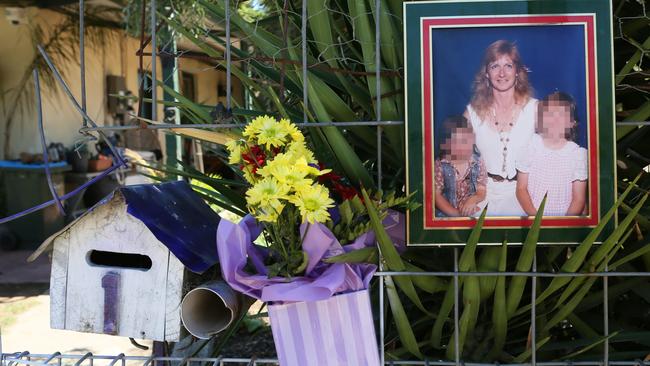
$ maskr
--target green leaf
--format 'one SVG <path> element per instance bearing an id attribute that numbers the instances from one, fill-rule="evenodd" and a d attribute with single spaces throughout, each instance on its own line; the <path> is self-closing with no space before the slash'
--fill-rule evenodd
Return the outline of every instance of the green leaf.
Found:
<path id="1" fill-rule="evenodd" d="M 341 222 L 345 224 L 345 225 L 349 225 L 352 223 L 353 215 L 352 209 L 351 209 L 349 200 L 345 200 L 345 201 L 340 204 L 339 203 L 338 209 L 341 216 Z"/>
<path id="2" fill-rule="evenodd" d="M 475 256 L 475 252 L 479 241 L 481 232 L 486 215 L 487 211 L 487 207 L 483 209 L 483 210 L 476 224 L 469 235 L 467 243 L 464 247 L 460 257 L 458 265 L 460 272 L 466 272 L 470 270 L 470 268 L 474 267 L 476 262 Z"/>
<path id="3" fill-rule="evenodd" d="M 471 319 L 473 313 L 472 308 L 474 306 L 471 302 L 465 306 L 462 315 L 459 320 L 459 329 L 454 330 L 454 333 L 450 339 L 449 344 L 447 348 L 446 357 L 449 359 L 455 359 L 456 348 L 455 345 L 455 337 L 458 336 L 459 338 L 459 346 L 461 358 L 462 358 L 462 351 L 467 334 L 470 327 Z"/>
<path id="4" fill-rule="evenodd" d="M 461 356 L 462 354 L 466 340 L 470 337 L 474 330 L 477 321 L 480 305 L 480 294 L 479 281 L 476 276 L 468 276 L 464 278 L 463 295 L 463 311 L 459 321 L 459 329 L 454 329 L 454 335 L 450 338 L 447 350 L 447 356 L 449 359 L 453 359 L 455 354 L 455 336 L 458 335 L 458 343 Z M 477 269 L 473 268 L 471 269 L 474 271 Z"/>
<path id="5" fill-rule="evenodd" d="M 650 100 L 648 100 L 642 105 L 636 109 L 636 111 L 629 116 L 624 119 L 624 121 L 643 121 L 647 120 L 650 115 Z M 621 140 L 624 137 L 629 133 L 641 127 L 631 125 L 633 126 L 620 126 L 616 128 L 616 137 L 617 141 Z"/>
<path id="6" fill-rule="evenodd" d="M 559 309 L 542 329 L 542 331 L 547 331 L 571 314 L 588 292 L 598 278 L 596 277 L 591 277 L 586 279 L 586 283 L 582 286 L 568 302 L 562 305 Z"/>
<path id="7" fill-rule="evenodd" d="M 516 271 L 521 272 L 525 272 L 529 271 L 532 265 L 535 254 L 536 247 L 541 225 L 546 199 L 546 194 L 541 203 L 532 225 L 523 244 L 519 258 L 516 265 Z M 526 277 L 520 276 L 515 276 L 511 278 L 508 290 L 507 301 L 507 314 L 510 319 L 518 307 L 525 288 Z"/>
<path id="8" fill-rule="evenodd" d="M 615 79 L 615 85 L 619 85 L 622 81 L 633 69 L 635 65 L 637 65 L 640 60 L 650 47 L 650 35 L 643 43 L 641 47 L 642 49 L 637 50 L 627 61 L 616 76 Z"/>
<path id="9" fill-rule="evenodd" d="M 594 330 L 585 322 L 581 319 L 574 313 L 567 315 L 567 319 L 573 327 L 582 337 L 589 338 L 598 338 L 598 333 Z"/>
<path id="10" fill-rule="evenodd" d="M 156 80 L 156 83 L 163 88 L 165 92 L 169 94 L 181 103 L 185 107 L 192 111 L 194 113 L 206 123 L 211 123 L 212 119 L 209 112 L 206 110 L 177 92 L 172 88 L 168 86 L 163 82 L 159 80 Z"/>
<path id="11" fill-rule="evenodd" d="M 385 286 L 391 310 L 402 344 L 414 355 L 422 359 L 423 357 L 408 319 L 394 284 L 392 280 L 391 276 L 385 276 Z"/>
<path id="12" fill-rule="evenodd" d="M 522 363 L 529 359 L 530 358 L 532 354 L 532 349 L 528 349 L 523 352 L 523 353 L 516 357 L 512 360 L 512 363 Z M 552 338 L 548 337 L 546 337 L 537 342 L 536 346 L 536 350 L 538 350 L 547 343 Z"/>
<path id="13" fill-rule="evenodd" d="M 374 204 L 370 198 L 366 190 L 362 188 L 361 191 L 364 198 L 364 203 L 374 232 L 376 236 L 380 251 L 388 269 L 391 271 L 405 271 L 405 266 L 394 245 L 387 233 L 384 227 Z M 423 306 L 415 289 L 410 276 L 396 276 L 395 281 L 400 288 L 418 308 L 426 314 L 430 314 L 428 310 Z"/>
<path id="14" fill-rule="evenodd" d="M 575 358 L 575 357 L 588 351 L 599 345 L 600 345 L 618 335 L 619 333 L 620 332 L 616 331 L 607 336 L 604 336 L 600 337 L 591 344 L 580 349 L 567 355 L 563 355 L 561 359 L 561 360 L 566 360 Z M 560 359 L 555 359 L 559 361 Z"/>
<path id="15" fill-rule="evenodd" d="M 442 279 L 438 277 L 432 276 L 410 276 L 412 280 L 414 285 L 424 291 L 432 294 L 438 292 L 444 291 L 447 287 L 448 283 Z M 406 270 L 410 272 L 425 272 L 424 270 L 408 262 L 404 262 L 406 267 Z"/>
<path id="16" fill-rule="evenodd" d="M 477 269 L 480 272 L 495 272 L 498 268 L 502 250 L 501 247 L 492 246 L 483 249 L 479 258 Z M 487 300 L 494 292 L 497 280 L 497 276 L 483 276 L 479 278 L 481 301 Z"/>
<path id="17" fill-rule="evenodd" d="M 439 349 L 441 348 L 442 335 L 442 331 L 444 326 L 448 319 L 454 305 L 455 299 L 455 295 L 454 288 L 455 286 L 454 281 L 450 281 L 439 311 L 435 321 L 432 329 L 431 340 L 432 347 Z M 460 278 L 458 282 L 459 288 L 461 285 Z"/>
<path id="18" fill-rule="evenodd" d="M 323 262 L 328 263 L 376 263 L 378 259 L 378 253 L 377 248 L 371 247 L 367 247 L 342 254 L 324 259 Z"/>
<path id="19" fill-rule="evenodd" d="M 492 311 L 492 316 L 494 336 L 494 345 L 488 356 L 488 361 L 497 358 L 502 352 L 506 340 L 508 329 L 508 317 L 506 311 L 506 280 L 505 276 L 499 276 L 496 283 L 494 295 L 494 305 Z M 505 239 L 500 249 L 500 255 L 498 267 L 499 272 L 506 272 L 507 256 L 507 242 Z"/>

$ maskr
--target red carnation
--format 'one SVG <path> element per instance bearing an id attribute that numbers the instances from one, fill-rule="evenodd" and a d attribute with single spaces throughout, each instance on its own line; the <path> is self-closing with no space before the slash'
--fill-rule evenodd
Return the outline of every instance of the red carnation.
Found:
<path id="1" fill-rule="evenodd" d="M 264 166 L 266 158 L 264 151 L 257 145 L 253 145 L 247 152 L 242 154 L 242 159 L 248 163 L 248 164 L 253 165 L 253 172 L 255 172 L 258 167 Z"/>

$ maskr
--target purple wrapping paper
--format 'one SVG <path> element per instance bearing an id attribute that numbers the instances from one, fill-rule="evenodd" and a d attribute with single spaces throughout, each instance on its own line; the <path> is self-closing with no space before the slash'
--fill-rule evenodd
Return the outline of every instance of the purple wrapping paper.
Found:
<path id="1" fill-rule="evenodd" d="M 378 366 L 380 363 L 368 291 L 360 291 L 338 295 L 325 300 L 268 306 L 270 320 L 279 361 L 281 366 Z"/>
<path id="2" fill-rule="evenodd" d="M 323 224 L 311 224 L 303 242 L 303 250 L 308 253 L 309 260 L 304 276 L 295 277 L 290 280 L 283 277 L 268 278 L 263 262 L 267 249 L 252 243 L 262 231 L 252 216 L 246 216 L 238 225 L 224 219 L 220 221 L 217 231 L 217 246 L 223 277 L 232 288 L 242 293 L 265 302 L 283 302 L 314 301 L 327 299 L 336 294 L 357 291 L 366 289 L 377 267 L 372 264 L 353 264 L 341 263 L 331 264 L 323 263 L 322 259 L 365 247 L 375 245 L 375 236 L 372 231 L 362 235 L 349 245 L 342 246 L 330 231 Z M 383 223 L 389 235 L 399 250 L 405 249 L 403 215 L 391 210 Z M 252 274 L 244 270 L 248 257 L 258 274 Z M 300 226 L 301 236 L 306 232 L 307 223 Z"/>

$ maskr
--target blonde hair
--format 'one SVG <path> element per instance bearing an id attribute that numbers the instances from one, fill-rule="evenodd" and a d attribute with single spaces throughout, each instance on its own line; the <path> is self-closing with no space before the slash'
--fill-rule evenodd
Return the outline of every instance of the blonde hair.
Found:
<path id="1" fill-rule="evenodd" d="M 528 70 L 523 64 L 518 49 L 514 43 L 506 40 L 499 40 L 489 45 L 486 50 L 480 67 L 475 76 L 472 88 L 473 94 L 470 104 L 479 116 L 483 120 L 488 116 L 489 110 L 493 103 L 493 92 L 492 87 L 486 75 L 488 71 L 489 64 L 495 61 L 501 56 L 506 55 L 510 57 L 515 65 L 516 75 L 516 79 L 514 87 L 514 92 L 515 101 L 519 104 L 523 104 L 528 101 L 533 91 L 528 79 Z"/>

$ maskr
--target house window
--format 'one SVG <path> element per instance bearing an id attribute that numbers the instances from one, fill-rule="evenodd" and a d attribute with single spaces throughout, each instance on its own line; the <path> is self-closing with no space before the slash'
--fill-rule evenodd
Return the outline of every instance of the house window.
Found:
<path id="1" fill-rule="evenodd" d="M 181 87 L 182 95 L 187 98 L 194 102 L 197 100 L 196 96 L 195 75 L 189 72 L 181 71 Z"/>

